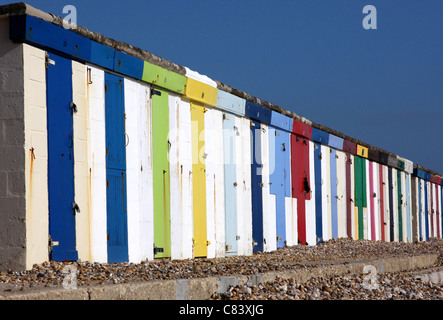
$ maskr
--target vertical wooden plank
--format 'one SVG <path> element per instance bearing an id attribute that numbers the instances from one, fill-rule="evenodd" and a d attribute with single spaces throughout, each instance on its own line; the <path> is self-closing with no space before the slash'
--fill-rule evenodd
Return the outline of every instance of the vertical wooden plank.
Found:
<path id="1" fill-rule="evenodd" d="M 169 128 L 169 97 L 168 92 L 156 89 L 156 93 L 152 95 L 152 134 L 153 166 L 153 187 L 154 221 L 154 258 L 171 257 L 171 252 L 170 192 L 170 172 L 168 156 L 169 150 L 169 142 L 168 138 Z"/>
<path id="2" fill-rule="evenodd" d="M 377 241 L 381 240 L 381 234 L 380 213 L 380 191 L 379 170 L 379 164 L 375 162 L 373 162 L 373 169 L 374 191 L 374 195 L 373 193 L 374 201 L 374 208 L 373 206 L 374 214 L 374 219 L 375 227 L 374 225 L 375 233 L 375 239 L 373 240 Z"/>
<path id="3" fill-rule="evenodd" d="M 207 227 L 206 204 L 206 187 L 205 164 L 206 153 L 205 148 L 205 133 L 204 114 L 206 110 L 202 105 L 191 102 L 192 139 L 192 150 L 193 168 L 192 172 L 193 176 L 193 204 L 194 214 L 193 218 L 194 226 L 194 257 L 207 257 Z"/>
<path id="4" fill-rule="evenodd" d="M 275 169 L 270 167 L 269 134 L 269 126 L 263 123 L 261 125 L 262 161 L 262 180 L 263 186 L 262 190 L 263 194 L 263 232 L 265 241 L 264 242 L 264 251 L 269 252 L 275 250 L 277 245 L 276 240 L 276 196 L 270 193 L 270 172 Z"/>
<path id="5" fill-rule="evenodd" d="M 402 214 L 403 210 L 403 199 L 402 186 L 403 188 L 401 172 L 400 170 L 396 170 L 397 172 L 397 185 L 398 203 L 398 207 L 397 205 L 398 211 L 398 237 L 399 241 L 403 241 L 403 218 Z"/>
<path id="6" fill-rule="evenodd" d="M 322 192 L 322 152 L 320 143 L 314 143 L 314 156 L 315 178 L 315 182 L 316 190 L 315 188 L 316 195 L 315 200 L 316 198 L 316 230 L 317 242 L 323 242 L 323 233 L 322 235 L 323 230 L 322 221 L 323 217 L 322 210 L 322 201 L 323 197 Z"/>
<path id="7" fill-rule="evenodd" d="M 104 89 L 105 83 L 104 79 L 105 75 L 104 71 L 88 65 L 90 80 L 87 87 L 88 92 L 89 114 L 90 112 L 89 123 L 89 157 L 88 161 L 90 174 L 90 202 L 91 220 L 90 224 L 91 230 L 91 261 L 105 263 L 109 260 L 107 258 L 106 201 L 107 194 L 106 179 L 106 155 L 104 146 L 106 142 L 105 115 L 105 91 Z"/>
<path id="8" fill-rule="evenodd" d="M 236 238 L 238 233 L 237 228 L 237 191 L 238 185 L 236 169 L 236 143 L 237 139 L 235 138 L 237 134 L 235 116 L 229 113 L 223 113 L 223 132 L 224 158 L 225 202 L 225 237 L 226 255 L 233 255 L 237 254 L 238 246 Z"/>
<path id="9" fill-rule="evenodd" d="M 193 230 L 192 189 L 192 155 L 190 102 L 174 94 L 169 94 L 169 141 L 170 145 L 169 154 L 170 188 L 170 206 L 171 228 L 171 259 L 187 259 L 192 258 L 193 254 L 192 237 Z"/>
<path id="10" fill-rule="evenodd" d="M 321 145 L 321 177 L 320 177 L 322 193 L 321 199 L 322 211 L 322 240 L 325 241 L 330 239 L 328 233 L 329 227 L 328 218 L 330 215 L 330 192 L 327 190 L 330 190 L 329 179 L 329 173 L 330 151 L 328 146 Z"/>
<path id="11" fill-rule="evenodd" d="M 418 233 L 418 204 L 418 178 L 412 175 L 411 176 L 411 230 L 412 234 L 411 241 L 415 243 L 419 240 Z"/>
<path id="12" fill-rule="evenodd" d="M 338 205 L 337 182 L 337 151 L 331 148 L 330 161 L 330 172 L 331 194 L 331 236 L 334 240 L 338 238 Z"/>
<path id="13" fill-rule="evenodd" d="M 288 153 L 289 155 L 289 145 L 286 138 L 289 134 L 288 133 L 273 127 L 269 126 L 269 141 L 270 173 L 270 192 L 275 195 L 276 204 L 276 226 L 277 248 L 284 247 L 286 240 L 286 219 L 285 198 L 288 182 L 287 184 L 286 169 L 287 169 L 286 158 L 289 160 Z"/>
<path id="14" fill-rule="evenodd" d="M 125 111 L 124 98 L 124 82 L 123 78 L 109 73 L 105 73 L 105 102 L 106 152 L 107 198 L 107 223 L 108 245 L 108 262 L 111 263 L 128 261 L 127 199 L 126 149 Z"/>
<path id="15" fill-rule="evenodd" d="M 308 162 L 309 168 L 308 167 L 309 174 L 308 179 L 310 191 L 309 192 L 309 199 L 306 200 L 306 227 L 307 225 L 306 234 L 306 244 L 311 246 L 316 245 L 316 236 L 315 213 L 316 208 L 315 193 L 315 181 L 314 158 L 314 145 L 312 141 L 308 141 L 309 150 L 307 151 L 309 155 L 309 164 Z"/>
<path id="16" fill-rule="evenodd" d="M 383 172 L 383 166 L 381 163 L 379 166 L 379 192 L 380 202 L 379 209 L 380 229 L 380 237 L 381 241 L 385 241 L 385 226 L 384 228 L 385 222 L 384 216 L 385 208 L 385 203 L 384 196 L 385 188 L 385 184 Z"/>
<path id="17" fill-rule="evenodd" d="M 346 174 L 346 153 L 341 151 L 337 151 L 337 184 L 338 206 L 338 237 L 342 238 L 347 236 L 347 200 L 346 195 L 347 190 L 346 179 L 347 181 Z"/>
<path id="18" fill-rule="evenodd" d="M 50 259 L 55 261 L 78 260 L 78 254 L 76 247 L 75 213 L 73 209 L 74 197 L 74 159 L 73 112 L 70 107 L 70 103 L 73 102 L 72 79 L 72 61 L 53 54 L 49 54 L 49 59 L 53 60 L 55 64 L 49 64 L 46 70 L 46 92 L 47 110 L 48 168 L 49 235 L 53 241 L 57 241 L 59 245 L 50 247 Z"/>
<path id="19" fill-rule="evenodd" d="M 239 164 L 237 167 L 237 176 L 241 178 L 241 188 L 238 189 L 237 203 L 241 203 L 241 212 L 242 226 L 240 234 L 240 245 L 239 254 L 248 255 L 252 255 L 253 251 L 253 244 L 252 229 L 253 225 L 252 216 L 251 172 L 252 155 L 251 154 L 251 121 L 247 118 L 238 118 L 240 127 L 240 143 L 237 144 L 241 152 L 237 152 L 237 163 Z"/>
<path id="20" fill-rule="evenodd" d="M 352 237 L 352 219 L 353 205 L 351 189 L 351 155 L 348 153 L 345 154 L 346 158 L 345 160 L 346 162 L 346 200 L 345 198 L 346 204 L 346 235 L 350 240 Z"/>
<path id="21" fill-rule="evenodd" d="M 372 161 L 368 161 L 369 167 L 369 186 L 370 212 L 370 227 L 371 225 L 370 232 L 370 237 L 369 239 L 374 241 L 376 240 L 375 231 L 375 219 L 374 204 L 375 206 L 374 197 L 374 174 L 373 170 L 374 170 Z"/>
<path id="22" fill-rule="evenodd" d="M 310 172 L 309 163 L 309 140 L 305 138 L 292 134 L 291 137 L 291 164 L 292 186 L 292 196 L 297 198 L 297 213 L 298 219 L 297 224 L 299 241 L 302 245 L 306 245 L 306 205 L 305 200 L 311 200 Z"/>
<path id="23" fill-rule="evenodd" d="M 251 165 L 251 182 L 252 204 L 252 215 L 253 227 L 252 231 L 254 246 L 253 251 L 263 251 L 263 205 L 262 186 L 263 188 L 262 179 L 262 162 L 261 139 L 261 133 L 260 122 L 251 119 L 251 154 L 252 158 Z"/>

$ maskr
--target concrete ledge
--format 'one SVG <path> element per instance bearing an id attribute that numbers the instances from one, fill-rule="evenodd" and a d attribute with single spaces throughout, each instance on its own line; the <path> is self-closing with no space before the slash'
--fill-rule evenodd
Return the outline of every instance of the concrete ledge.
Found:
<path id="1" fill-rule="evenodd" d="M 37 291 L 0 295 L 0 300 L 203 300 L 207 299 L 215 292 L 221 293 L 227 291 L 230 286 L 242 285 L 248 282 L 254 285 L 265 282 L 273 282 L 277 277 L 295 280 L 300 283 L 305 282 L 314 277 L 329 277 L 347 274 L 362 274 L 364 265 L 373 265 L 378 273 L 411 271 L 435 266 L 438 256 L 437 254 L 431 254 L 408 257 L 391 257 L 376 259 L 345 261 L 338 263 L 326 263 L 312 264 L 308 267 L 291 270 L 266 272 L 262 274 L 212 277 L 189 279 L 167 280 L 163 281 L 158 280 L 143 282 L 86 287 L 74 290 L 56 289 L 41 290 Z M 421 274 L 422 279 L 436 283 L 443 283 L 443 271 Z"/>

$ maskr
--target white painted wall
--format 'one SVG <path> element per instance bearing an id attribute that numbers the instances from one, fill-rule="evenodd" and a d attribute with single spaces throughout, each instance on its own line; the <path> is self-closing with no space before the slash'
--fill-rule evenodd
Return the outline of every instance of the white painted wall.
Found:
<path id="1" fill-rule="evenodd" d="M 252 205 L 251 182 L 251 165 L 252 161 L 251 154 L 251 146 L 250 119 L 245 118 L 235 116 L 235 125 L 238 126 L 239 134 L 235 136 L 236 156 L 236 173 L 238 186 L 237 187 L 237 225 L 239 238 L 238 243 L 238 255 L 252 255 L 253 251 L 252 226 Z"/>
<path id="2" fill-rule="evenodd" d="M 86 65 L 72 61 L 72 73 L 73 101 L 76 105 L 78 110 L 73 116 L 74 160 L 75 158 L 74 169 L 75 202 L 79 205 L 80 213 L 76 214 L 75 220 L 76 226 L 76 243 L 79 259 L 85 261 L 91 261 L 90 232 L 90 188 L 89 179 L 88 150 L 88 128 L 89 108 L 87 94 L 87 80 Z"/>
<path id="3" fill-rule="evenodd" d="M 47 133 L 46 110 L 46 84 L 45 51 L 23 44 L 24 96 L 24 115 L 25 143 L 24 147 L 25 157 L 26 199 L 26 269 L 31 269 L 33 264 L 37 263 L 41 263 L 48 260 L 48 243 L 49 227 L 48 214 L 47 163 L 48 159 L 47 154 Z"/>
<path id="4" fill-rule="evenodd" d="M 88 85 L 89 121 L 89 142 L 88 159 L 90 174 L 90 210 L 91 258 L 94 262 L 107 262 L 107 229 L 106 186 L 106 162 L 105 147 L 106 143 L 105 122 L 105 102 L 104 79 L 104 71 L 92 66 L 88 66 L 90 69 L 91 81 Z"/>
<path id="5" fill-rule="evenodd" d="M 305 200 L 306 204 L 306 242 L 311 246 L 316 245 L 316 229 L 315 216 L 316 212 L 315 193 L 315 178 L 314 155 L 314 143 L 311 141 L 309 141 L 309 156 L 310 180 L 309 182 L 311 190 L 311 200 Z"/>
<path id="6" fill-rule="evenodd" d="M 221 110 L 208 108 L 204 115 L 205 119 L 205 152 L 207 155 L 205 160 L 206 172 L 206 201 L 207 223 L 207 235 L 209 243 L 208 248 L 208 258 L 225 256 L 225 232 L 224 188 L 223 145 L 223 136 L 221 133 L 223 130 L 223 115 Z"/>

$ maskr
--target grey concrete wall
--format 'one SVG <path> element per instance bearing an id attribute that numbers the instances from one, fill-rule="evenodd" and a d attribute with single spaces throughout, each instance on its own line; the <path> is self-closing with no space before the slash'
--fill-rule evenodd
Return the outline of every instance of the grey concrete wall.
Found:
<path id="1" fill-rule="evenodd" d="M 25 141 L 24 124 L 24 80 L 23 57 L 23 45 L 12 43 L 9 39 L 9 22 L 7 17 L 0 17 L 0 222 L 0 270 L 11 269 L 24 269 L 26 261 L 26 230 L 25 219 L 26 215 L 25 160 L 24 145 Z"/>

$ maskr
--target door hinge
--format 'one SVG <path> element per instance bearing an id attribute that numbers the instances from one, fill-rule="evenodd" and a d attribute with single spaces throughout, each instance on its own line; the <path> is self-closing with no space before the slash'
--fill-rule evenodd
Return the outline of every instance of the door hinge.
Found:
<path id="1" fill-rule="evenodd" d="M 45 59 L 45 66 L 47 69 L 49 65 L 55 65 L 55 61 L 49 58 L 49 56 L 46 52 Z"/>
<path id="2" fill-rule="evenodd" d="M 150 93 L 152 98 L 153 95 L 156 95 L 161 96 L 162 94 L 162 92 L 158 90 L 152 88 Z"/>
<path id="3" fill-rule="evenodd" d="M 156 247 L 154 247 L 154 255 L 156 255 L 158 253 L 162 253 L 164 252 L 164 248 Z"/>
<path id="4" fill-rule="evenodd" d="M 77 203 L 75 202 L 73 202 L 72 205 L 73 213 L 76 214 L 76 213 L 80 213 L 80 209 Z"/>
<path id="5" fill-rule="evenodd" d="M 77 113 L 78 111 L 78 109 L 75 103 L 73 102 L 70 103 L 70 109 L 74 112 L 72 113 Z"/>
<path id="6" fill-rule="evenodd" d="M 107 235 L 107 241 L 110 241 L 110 236 L 108 232 Z"/>
<path id="7" fill-rule="evenodd" d="M 109 187 L 109 180 L 106 180 L 106 187 Z"/>
<path id="8" fill-rule="evenodd" d="M 59 241 L 56 241 L 52 240 L 51 236 L 48 236 L 48 245 L 50 249 L 55 246 L 59 246 Z"/>

